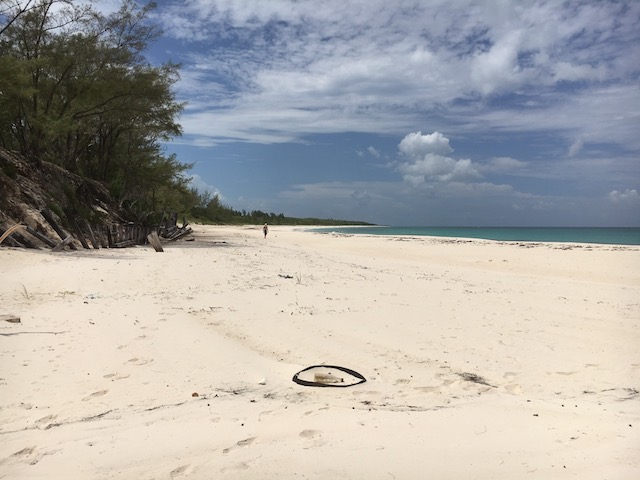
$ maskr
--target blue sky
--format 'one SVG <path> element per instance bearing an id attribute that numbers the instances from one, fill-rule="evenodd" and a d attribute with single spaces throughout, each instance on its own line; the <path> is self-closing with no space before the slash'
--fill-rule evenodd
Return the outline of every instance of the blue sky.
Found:
<path id="1" fill-rule="evenodd" d="M 176 85 L 177 98 L 188 103 L 180 119 L 185 134 L 165 147 L 183 162 L 194 162 L 193 185 L 220 195 L 223 202 L 237 209 L 260 210 L 288 215 L 361 220 L 379 224 L 441 226 L 640 226 L 640 1 L 436 0 L 160 0 L 152 17 L 166 32 L 147 52 L 151 63 L 181 62 L 181 79 Z"/>

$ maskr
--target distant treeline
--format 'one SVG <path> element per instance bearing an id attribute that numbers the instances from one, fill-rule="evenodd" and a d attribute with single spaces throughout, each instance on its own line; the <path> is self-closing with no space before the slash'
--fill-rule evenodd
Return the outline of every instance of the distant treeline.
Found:
<path id="1" fill-rule="evenodd" d="M 206 193 L 204 194 L 198 194 L 199 204 L 191 209 L 191 217 L 194 221 L 211 224 L 262 224 L 267 223 L 272 225 L 368 225 L 367 223 L 354 221 L 332 219 L 304 218 L 288 217 L 281 213 L 277 214 L 272 212 L 268 213 L 260 210 L 254 210 L 250 211 L 244 210 L 239 211 L 221 203 L 218 195 L 212 196 Z"/>

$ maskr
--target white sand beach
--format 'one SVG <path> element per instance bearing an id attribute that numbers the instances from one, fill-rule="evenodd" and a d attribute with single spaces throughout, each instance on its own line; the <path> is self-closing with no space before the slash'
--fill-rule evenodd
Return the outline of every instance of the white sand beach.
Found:
<path id="1" fill-rule="evenodd" d="M 0 315 L 20 317 L 20 324 L 0 320 L 0 478 L 23 479 L 471 479 L 640 479 L 640 247 L 602 245 L 534 244 L 419 237 L 385 237 L 318 234 L 274 225 L 264 240 L 260 228 L 195 226 L 195 241 L 166 244 L 162 254 L 149 247 L 55 252 L 0 247 Z M 297 371 L 318 364 L 342 366 L 363 374 L 367 382 L 344 388 L 300 386 L 291 380 Z"/>

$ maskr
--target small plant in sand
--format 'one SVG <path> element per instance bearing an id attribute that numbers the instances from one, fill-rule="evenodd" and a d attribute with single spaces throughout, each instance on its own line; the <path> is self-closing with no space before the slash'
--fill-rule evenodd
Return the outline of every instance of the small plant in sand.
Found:
<path id="1" fill-rule="evenodd" d="M 20 285 L 22 286 L 22 291 L 21 293 L 24 299 L 28 300 L 28 301 L 32 299 L 32 297 L 29 293 L 24 284 L 21 283 Z"/>
<path id="2" fill-rule="evenodd" d="M 298 284 L 302 284 L 302 276 L 301 272 L 298 272 L 295 276 L 297 285 Z"/>

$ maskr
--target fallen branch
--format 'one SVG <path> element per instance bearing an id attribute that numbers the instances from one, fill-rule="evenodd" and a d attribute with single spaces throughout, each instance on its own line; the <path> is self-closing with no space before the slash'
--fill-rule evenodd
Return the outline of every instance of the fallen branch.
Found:
<path id="1" fill-rule="evenodd" d="M 73 238 L 70 234 L 61 242 L 55 246 L 52 250 L 52 252 L 58 252 L 64 249 L 67 245 L 71 244 Z"/>
<path id="2" fill-rule="evenodd" d="M 0 236 L 0 244 L 8 237 L 13 233 L 26 227 L 20 224 L 17 224 L 11 227 Z"/>

